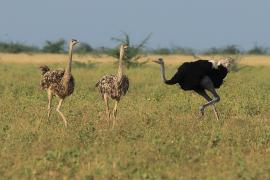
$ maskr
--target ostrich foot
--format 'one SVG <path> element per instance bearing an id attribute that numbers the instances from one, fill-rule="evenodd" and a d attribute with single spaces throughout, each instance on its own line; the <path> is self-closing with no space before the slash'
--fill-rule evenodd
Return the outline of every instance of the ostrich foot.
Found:
<path id="1" fill-rule="evenodd" d="M 204 108 L 205 107 L 201 106 L 199 108 L 199 119 L 201 119 L 204 115 Z"/>

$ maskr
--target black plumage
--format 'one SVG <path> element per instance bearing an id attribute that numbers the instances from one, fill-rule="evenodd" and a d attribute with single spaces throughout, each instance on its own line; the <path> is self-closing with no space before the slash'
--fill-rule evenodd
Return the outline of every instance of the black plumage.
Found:
<path id="1" fill-rule="evenodd" d="M 220 98 L 215 89 L 220 87 L 223 83 L 224 79 L 228 73 L 228 69 L 230 58 L 224 59 L 218 62 L 206 60 L 199 60 L 192 62 L 186 62 L 181 65 L 175 75 L 168 81 L 165 77 L 165 68 L 163 59 L 159 59 L 155 61 L 153 61 L 161 65 L 162 78 L 165 84 L 173 85 L 178 83 L 182 89 L 186 91 L 188 90 L 192 90 L 205 98 L 208 102 L 198 108 L 202 116 L 204 114 L 204 110 L 208 105 L 213 105 L 215 114 L 218 120 L 218 116 L 214 104 L 220 101 Z M 213 95 L 213 99 L 208 95 L 205 90 L 210 91 Z"/>
<path id="2" fill-rule="evenodd" d="M 222 65 L 221 64 L 216 67 L 215 67 L 214 63 L 207 60 L 197 60 L 199 61 L 190 62 L 186 62 L 181 65 L 176 73 L 170 80 L 166 80 L 165 83 L 171 85 L 178 83 L 180 85 L 183 90 L 192 90 L 203 89 L 205 88 L 201 86 L 201 82 L 204 77 L 207 76 L 210 78 L 213 83 L 215 88 L 219 88 L 223 82 L 223 80 L 226 76 L 228 72 L 228 69 Z"/>

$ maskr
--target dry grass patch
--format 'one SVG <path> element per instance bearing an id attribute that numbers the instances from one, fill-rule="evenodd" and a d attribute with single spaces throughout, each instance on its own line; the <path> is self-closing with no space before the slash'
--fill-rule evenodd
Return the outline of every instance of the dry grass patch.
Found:
<path id="1" fill-rule="evenodd" d="M 19 54 L 12 54 L 0 53 L 0 63 L 19 63 L 44 64 L 61 63 L 67 61 L 67 54 L 27 54 L 23 53 Z M 217 60 L 223 56 L 218 55 L 210 56 L 212 55 L 207 56 L 199 55 L 196 57 L 189 55 L 147 55 L 140 60 L 143 61 L 150 61 L 155 60 L 161 57 L 163 57 L 166 63 L 166 64 L 170 64 L 174 65 L 176 64 L 180 64 L 187 61 L 193 61 L 199 58 L 204 59 L 212 59 Z M 243 55 L 236 58 L 240 58 L 240 64 L 246 65 L 257 66 L 270 66 L 270 56 L 252 55 Z M 111 62 L 115 62 L 115 58 L 105 55 L 78 55 L 75 53 L 73 57 L 74 61 L 85 62 L 100 62 L 104 63 Z"/>

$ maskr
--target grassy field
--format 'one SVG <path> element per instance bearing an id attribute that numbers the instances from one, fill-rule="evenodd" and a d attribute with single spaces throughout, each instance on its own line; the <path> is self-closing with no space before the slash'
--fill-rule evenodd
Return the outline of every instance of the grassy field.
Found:
<path id="1" fill-rule="evenodd" d="M 140 68 L 126 70 L 130 80 L 130 88 L 128 94 L 120 103 L 117 124 L 114 131 L 106 125 L 105 106 L 100 96 L 94 88 L 95 83 L 102 75 L 116 72 L 116 66 L 111 63 L 83 63 L 75 62 L 72 70 L 76 81 L 75 93 L 65 100 L 62 109 L 68 120 L 68 128 L 64 127 L 61 117 L 53 110 L 51 119 L 47 120 L 47 94 L 38 87 L 41 75 L 38 69 L 38 64 L 46 62 L 50 67 L 57 68 L 64 66 L 65 55 L 54 55 L 59 59 L 58 64 L 52 64 L 51 55 L 35 61 L 21 60 L 27 57 L 38 57 L 43 55 L 15 55 L 18 61 L 7 61 L 8 55 L 0 54 L 0 123 L 0 177 L 7 179 L 148 179 L 270 179 L 270 173 L 270 69 L 268 60 L 262 67 L 261 61 L 253 62 L 256 66 L 243 65 L 240 71 L 230 73 L 221 89 L 218 91 L 221 97 L 221 101 L 217 106 L 221 119 L 217 122 L 211 109 L 206 110 L 205 116 L 202 120 L 198 119 L 198 106 L 205 102 L 201 97 L 191 92 L 184 92 L 176 86 L 167 86 L 161 83 L 158 65 L 148 64 Z M 172 63 L 167 66 L 167 77 L 171 77 L 178 67 Z M 91 57 L 83 57 L 75 56 L 75 59 L 85 58 L 84 62 L 92 61 Z M 56 97 L 53 102 L 54 109 L 58 103 Z"/>

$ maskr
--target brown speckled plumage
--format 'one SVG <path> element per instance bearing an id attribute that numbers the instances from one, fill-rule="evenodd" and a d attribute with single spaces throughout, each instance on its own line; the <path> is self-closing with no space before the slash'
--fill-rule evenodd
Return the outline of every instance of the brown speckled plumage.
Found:
<path id="1" fill-rule="evenodd" d="M 129 86 L 129 80 L 127 76 L 123 74 L 123 67 L 122 62 L 125 50 L 129 47 L 126 45 L 122 45 L 121 44 L 120 49 L 119 66 L 117 75 L 106 75 L 101 78 L 96 84 L 96 86 L 98 90 L 101 94 L 106 104 L 106 109 L 108 120 L 110 117 L 110 112 L 108 103 L 108 99 L 110 98 L 116 101 L 115 104 L 113 111 L 113 116 L 114 118 L 113 123 L 113 127 L 114 127 L 117 110 L 118 102 L 120 101 L 121 97 L 125 95 L 127 93 Z"/>
<path id="2" fill-rule="evenodd" d="M 62 99 L 72 94 L 73 93 L 75 84 L 73 76 L 71 76 L 71 77 L 68 84 L 67 89 L 64 87 L 63 82 L 64 70 L 57 70 L 51 71 L 49 70 L 43 74 L 43 77 L 40 83 L 41 86 L 43 90 L 47 89 L 51 90 L 52 94 Z M 43 69 L 42 72 L 44 72 Z"/>
<path id="3" fill-rule="evenodd" d="M 65 126 L 67 126 L 67 122 L 65 117 L 63 113 L 60 110 L 62 103 L 65 98 L 73 93 L 75 84 L 73 76 L 71 74 L 72 54 L 73 46 L 74 46 L 79 42 L 76 40 L 72 39 L 69 43 L 69 58 L 65 70 L 57 70 L 51 71 L 48 66 L 44 65 L 40 67 L 43 77 L 40 83 L 41 87 L 43 90 L 47 90 L 48 96 L 48 118 L 50 117 L 51 107 L 51 101 L 54 95 L 60 98 L 60 100 L 56 110 L 61 116 L 64 122 Z"/>
<path id="4" fill-rule="evenodd" d="M 108 94 L 111 98 L 119 101 L 121 97 L 122 96 L 123 96 L 127 93 L 129 86 L 129 80 L 127 76 L 125 75 L 123 75 L 120 81 L 121 82 L 117 82 L 117 76 L 115 75 L 105 75 L 97 82 L 96 86 L 101 94 L 103 98 L 104 94 Z"/>

